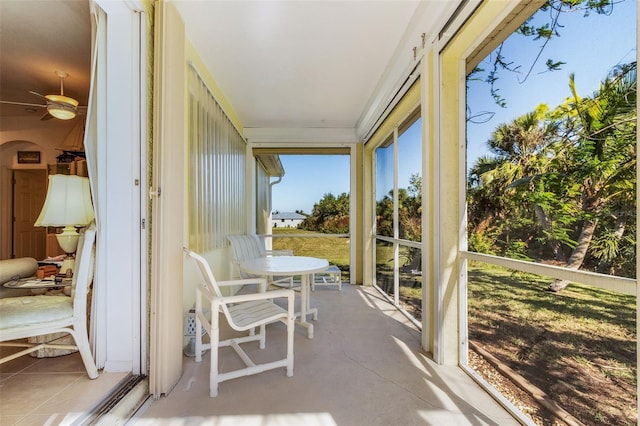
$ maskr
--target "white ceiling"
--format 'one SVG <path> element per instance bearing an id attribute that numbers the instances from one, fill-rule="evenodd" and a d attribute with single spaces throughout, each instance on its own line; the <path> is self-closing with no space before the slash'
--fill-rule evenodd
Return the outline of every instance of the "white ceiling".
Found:
<path id="1" fill-rule="evenodd" d="M 322 139 L 326 135 L 351 135 L 352 140 L 359 137 L 357 128 L 366 118 L 368 111 L 385 107 L 378 103 L 386 101 L 413 66 L 412 48 L 421 42 L 420 34 L 436 31 L 443 24 L 442 17 L 452 13 L 461 1 L 457 0 L 419 1 L 415 0 L 265 1 L 202 1 L 176 0 L 175 4 L 183 17 L 188 37 L 238 114 L 249 137 L 281 138 L 294 128 L 294 135 L 315 135 L 310 138 Z"/>
<path id="2" fill-rule="evenodd" d="M 420 33 L 436 31 L 442 24 L 442 17 L 453 12 L 459 0 L 310 1 L 209 1 L 175 0 L 175 4 L 184 20 L 188 38 L 232 105 L 248 133 L 277 129 L 306 129 L 310 131 L 343 129 L 355 136 L 358 125 L 374 110 L 382 107 L 412 64 L 412 46 L 420 45 Z M 59 93 L 59 82 L 54 71 L 60 69 L 70 73 L 65 82 L 65 93 L 86 105 L 88 95 L 90 60 L 90 25 L 88 0 L 58 1 L 30 1 L 0 0 L 0 100 L 40 103 L 40 98 L 28 93 L 32 90 L 44 94 Z M 43 111 L 27 112 L 24 107 L 8 107 L 2 104 L 0 111 L 3 129 L 9 122 L 9 117 L 26 115 L 39 125 L 57 120 L 39 121 Z"/>

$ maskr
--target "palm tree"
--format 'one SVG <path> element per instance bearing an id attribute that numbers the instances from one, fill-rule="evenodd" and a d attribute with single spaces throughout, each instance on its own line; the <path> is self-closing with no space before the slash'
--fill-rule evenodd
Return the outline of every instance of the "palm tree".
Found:
<path id="1" fill-rule="evenodd" d="M 567 171 L 573 182 L 580 183 L 580 201 L 582 225 L 576 244 L 567 263 L 568 268 L 577 269 L 581 267 L 593 238 L 599 218 L 614 205 L 623 205 L 630 210 L 634 204 L 631 200 L 635 183 L 636 158 L 635 153 L 635 138 L 637 115 L 636 105 L 637 87 L 637 65 L 635 62 L 617 69 L 615 73 L 604 81 L 592 98 L 582 99 L 578 96 L 573 77 L 569 78 L 575 111 L 580 123 L 580 138 L 572 148 L 571 156 L 572 160 Z M 548 290 L 556 292 L 563 290 L 570 283 L 563 280 L 557 280 L 549 285 Z"/>
<path id="2" fill-rule="evenodd" d="M 489 149 L 495 156 L 481 158 L 471 170 L 469 178 L 470 216 L 481 220 L 472 221 L 471 232 L 485 232 L 496 218 L 505 219 L 505 213 L 513 223 L 528 216 L 528 206 L 532 207 L 534 219 L 548 236 L 553 236 L 552 223 L 544 206 L 534 200 L 531 196 L 540 184 L 540 177 L 544 175 L 549 165 L 551 156 L 547 155 L 557 143 L 561 127 L 558 121 L 547 119 L 548 107 L 542 103 L 533 111 L 517 118 L 511 122 L 500 124 L 492 134 L 488 141 Z M 550 247 L 556 257 L 561 257 L 560 242 L 555 238 L 549 238 Z"/>

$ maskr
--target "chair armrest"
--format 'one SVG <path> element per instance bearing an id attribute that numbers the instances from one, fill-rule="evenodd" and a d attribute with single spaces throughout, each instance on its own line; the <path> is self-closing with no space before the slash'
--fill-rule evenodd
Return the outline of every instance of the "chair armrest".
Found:
<path id="1" fill-rule="evenodd" d="M 268 256 L 283 256 L 288 255 L 286 256 L 291 256 L 293 255 L 293 251 L 291 250 L 266 250 L 267 257 Z"/>
<path id="2" fill-rule="evenodd" d="M 257 285 L 258 291 L 261 292 L 265 292 L 267 288 L 267 279 L 260 277 L 254 277 L 250 278 L 240 279 L 221 281 L 217 281 L 218 287 L 234 286 L 253 285 Z"/>
<path id="3" fill-rule="evenodd" d="M 209 287 L 206 283 L 201 283 L 197 288 L 197 293 L 198 293 L 205 297 L 210 301 L 217 298 L 221 304 L 230 303 L 235 303 L 243 301 L 254 300 L 272 299 L 277 298 L 292 297 L 296 296 L 294 290 L 286 289 L 277 290 L 266 292 L 261 292 L 251 293 L 229 296 L 218 298 L 214 292 Z M 256 279 L 251 279 L 247 280 L 238 280 L 226 281 L 229 282 L 241 282 L 254 283 L 257 281 L 261 281 L 265 282 L 264 279 L 254 280 Z"/>
<path id="4" fill-rule="evenodd" d="M 244 302 L 244 301 L 261 300 L 279 298 L 288 298 L 291 302 L 295 296 L 295 291 L 288 289 L 283 289 L 281 290 L 277 290 L 261 293 L 255 293 L 236 295 L 232 296 L 224 297 L 220 299 L 221 304 Z"/>
<path id="5" fill-rule="evenodd" d="M 253 278 L 240 279 L 221 281 L 216 281 L 219 287 L 226 286 L 232 286 L 239 285 L 256 284 L 260 285 L 262 284 L 266 285 L 266 279 L 258 277 Z"/>

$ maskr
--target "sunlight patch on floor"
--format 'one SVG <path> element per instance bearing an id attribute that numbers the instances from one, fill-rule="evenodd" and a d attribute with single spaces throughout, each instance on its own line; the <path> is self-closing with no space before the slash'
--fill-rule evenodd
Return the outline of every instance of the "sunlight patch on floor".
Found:
<path id="1" fill-rule="evenodd" d="M 484 422 L 474 417 L 472 422 L 468 415 L 461 413 L 457 415 L 453 414 L 449 411 L 445 410 L 418 410 L 418 414 L 424 419 L 424 425 L 451 425 L 455 424 L 457 426 L 491 424 L 490 422 Z"/>
<path id="2" fill-rule="evenodd" d="M 189 425 L 190 426 L 200 425 L 205 426 L 275 426 L 294 425 L 317 426 L 338 426 L 330 413 L 293 413 L 291 414 L 249 415 L 231 415 L 199 417 L 153 418 L 134 421 L 129 424 L 137 426 L 152 426 L 160 425 L 183 426 Z"/>

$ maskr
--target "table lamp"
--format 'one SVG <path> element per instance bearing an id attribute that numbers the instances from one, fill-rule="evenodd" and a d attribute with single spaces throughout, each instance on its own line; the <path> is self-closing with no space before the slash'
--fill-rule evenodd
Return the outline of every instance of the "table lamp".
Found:
<path id="1" fill-rule="evenodd" d="M 91 200 L 89 178 L 72 175 L 55 174 L 49 176 L 49 183 L 43 208 L 35 223 L 35 226 L 54 227 L 64 227 L 62 233 L 56 234 L 59 245 L 66 254 L 61 269 L 61 273 L 65 273 L 70 268 L 73 272 L 74 256 L 80 235 L 75 227 L 84 227 L 94 219 L 94 213 Z"/>

